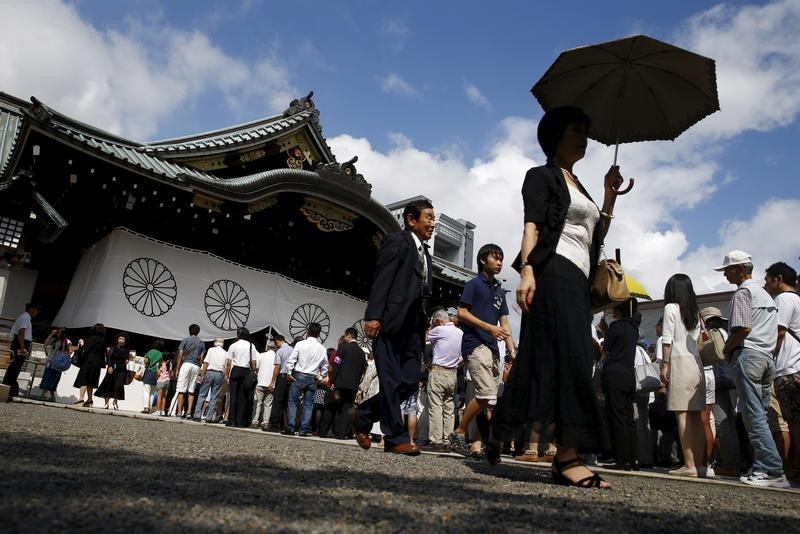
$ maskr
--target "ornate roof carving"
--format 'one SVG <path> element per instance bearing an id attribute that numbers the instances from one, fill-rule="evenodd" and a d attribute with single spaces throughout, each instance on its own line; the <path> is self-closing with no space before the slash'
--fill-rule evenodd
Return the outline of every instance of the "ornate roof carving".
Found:
<path id="1" fill-rule="evenodd" d="M 356 185 L 366 189 L 371 195 L 372 185 L 368 183 L 362 174 L 358 173 L 354 164 L 358 159 L 358 155 L 343 163 L 334 162 L 330 163 L 321 163 L 317 165 L 315 169 L 320 176 L 330 175 L 334 175 L 352 180 Z"/>
<path id="2" fill-rule="evenodd" d="M 308 95 L 299 99 L 295 99 L 291 101 L 289 107 L 283 112 L 282 116 L 286 117 L 300 113 L 304 111 L 313 111 L 317 109 L 312 99 L 314 92 L 310 91 Z"/>

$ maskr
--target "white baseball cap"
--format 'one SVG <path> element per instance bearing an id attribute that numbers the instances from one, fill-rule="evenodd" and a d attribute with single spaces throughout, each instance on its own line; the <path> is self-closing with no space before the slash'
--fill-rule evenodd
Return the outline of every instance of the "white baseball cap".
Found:
<path id="1" fill-rule="evenodd" d="M 752 263 L 752 259 L 751 255 L 746 252 L 739 250 L 732 250 L 725 256 L 723 262 L 722 266 L 714 268 L 715 271 L 722 271 L 726 268 L 733 265 L 737 265 L 749 263 Z"/>

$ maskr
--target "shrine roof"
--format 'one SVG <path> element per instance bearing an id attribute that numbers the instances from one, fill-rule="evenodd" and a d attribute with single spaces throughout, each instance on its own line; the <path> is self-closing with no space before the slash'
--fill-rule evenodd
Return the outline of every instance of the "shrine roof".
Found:
<path id="1" fill-rule="evenodd" d="M 220 153 L 234 149 L 243 148 L 264 143 L 306 126 L 328 163 L 336 160 L 322 135 L 322 131 L 319 121 L 319 113 L 312 99 L 313 91 L 305 97 L 293 100 L 285 111 L 278 115 L 207 132 L 147 143 L 143 147 L 146 152 L 165 157 Z"/>

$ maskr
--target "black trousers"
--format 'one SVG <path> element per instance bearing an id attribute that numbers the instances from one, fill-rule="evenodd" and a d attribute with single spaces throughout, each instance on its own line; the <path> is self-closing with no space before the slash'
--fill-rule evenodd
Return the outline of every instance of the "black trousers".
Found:
<path id="1" fill-rule="evenodd" d="M 633 405 L 635 401 L 635 380 L 633 372 L 619 371 L 606 371 L 603 376 L 603 387 L 606 398 L 606 409 L 613 454 L 616 462 L 620 464 L 631 464 L 638 459 L 638 439 L 634 416 Z"/>
<path id="2" fill-rule="evenodd" d="M 269 418 L 268 427 L 275 429 L 282 429 L 284 426 L 284 413 L 287 405 L 288 395 L 288 382 L 286 374 L 281 374 L 276 378 L 275 388 L 273 394 L 273 399 Z"/>
<path id="3" fill-rule="evenodd" d="M 320 437 L 327 437 L 332 432 L 335 420 L 338 403 L 332 402 L 322 407 L 319 407 L 321 410 L 321 414 L 318 427 L 316 428 L 317 432 Z M 318 408 L 316 404 L 314 408 Z"/>
<path id="4" fill-rule="evenodd" d="M 226 426 L 245 427 L 249 425 L 247 394 L 244 387 L 244 381 L 249 373 L 249 367 L 244 367 L 234 366 L 231 371 L 230 376 L 230 400 L 229 419 Z"/>
<path id="5" fill-rule="evenodd" d="M 352 414 L 353 406 L 356 394 L 356 390 L 350 389 L 338 389 L 339 395 L 339 401 L 336 407 L 336 413 L 333 431 L 334 437 L 342 439 L 351 435 L 353 431 L 352 426 Z"/>
<path id="6" fill-rule="evenodd" d="M 18 377 L 24 364 L 28 357 L 32 341 L 24 340 L 25 349 L 29 352 L 26 356 L 16 355 L 19 348 L 18 339 L 15 335 L 11 344 L 11 359 L 5 373 L 2 384 L 10 386 L 9 397 L 10 398 L 19 396 L 19 390 Z"/>
<path id="7" fill-rule="evenodd" d="M 422 331 L 404 331 L 392 336 L 380 334 L 373 342 L 373 350 L 379 384 L 379 393 L 362 403 L 357 410 L 356 431 L 368 432 L 374 422 L 380 421 L 381 430 L 384 435 L 384 444 L 387 449 L 410 441 L 408 431 L 399 406 L 419 389 L 420 363 L 424 346 L 422 336 Z"/>

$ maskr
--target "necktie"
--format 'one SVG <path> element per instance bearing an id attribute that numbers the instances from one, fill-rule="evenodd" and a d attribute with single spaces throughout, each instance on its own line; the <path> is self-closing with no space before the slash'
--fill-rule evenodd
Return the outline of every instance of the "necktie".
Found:
<path id="1" fill-rule="evenodd" d="M 420 245 L 418 249 L 421 263 L 422 265 L 422 269 L 423 283 L 424 285 L 428 283 L 428 267 L 426 259 L 425 249 L 426 245 Z"/>

